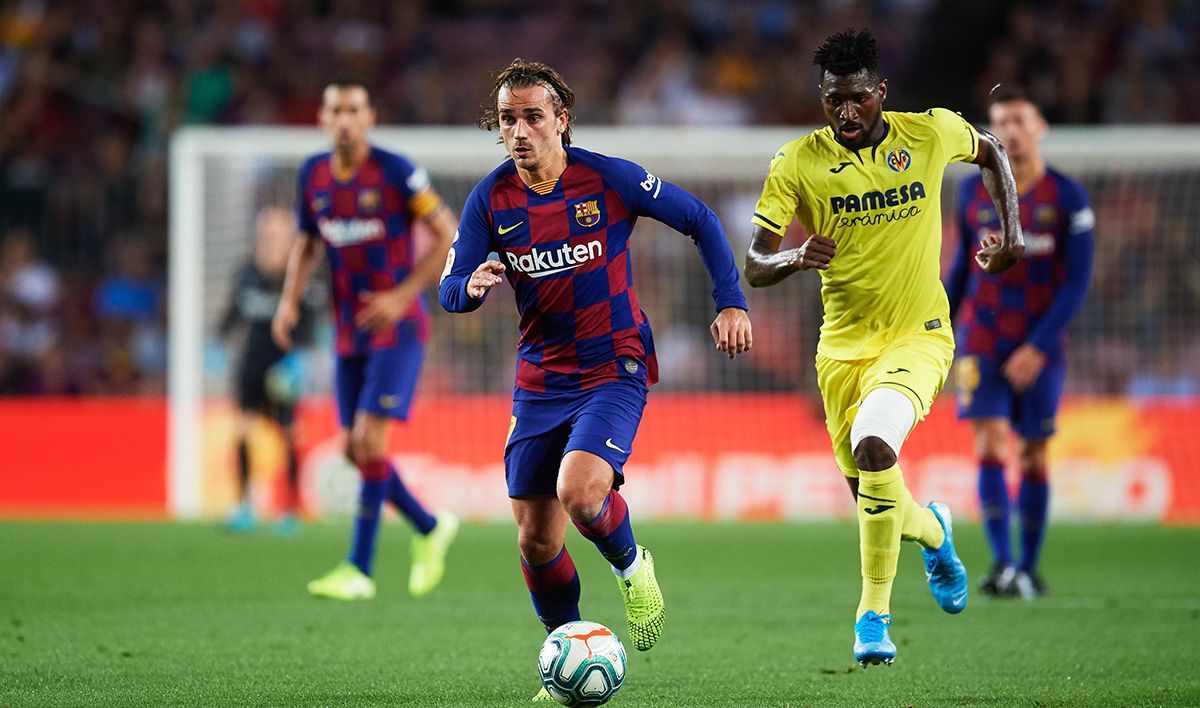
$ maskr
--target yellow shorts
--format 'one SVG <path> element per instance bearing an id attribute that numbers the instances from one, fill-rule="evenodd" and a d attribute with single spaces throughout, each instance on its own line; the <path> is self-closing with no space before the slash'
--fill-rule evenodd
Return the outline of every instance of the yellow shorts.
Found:
<path id="1" fill-rule="evenodd" d="M 851 429 L 857 410 L 870 392 L 881 387 L 892 388 L 906 395 L 913 404 L 918 422 L 928 414 L 933 400 L 946 381 L 953 360 L 954 350 L 953 338 L 947 333 L 935 331 L 912 334 L 897 340 L 883 354 L 873 359 L 847 361 L 831 359 L 818 354 L 816 358 L 817 378 L 825 409 L 827 426 L 839 467 L 847 477 L 858 477 L 858 471 L 850 445 Z"/>

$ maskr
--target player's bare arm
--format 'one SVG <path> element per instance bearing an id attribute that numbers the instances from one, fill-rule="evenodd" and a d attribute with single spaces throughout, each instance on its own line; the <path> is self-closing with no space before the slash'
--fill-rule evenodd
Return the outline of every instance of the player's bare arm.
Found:
<path id="1" fill-rule="evenodd" d="M 751 323 L 746 311 L 735 307 L 721 309 L 710 328 L 717 350 L 725 353 L 733 360 L 737 354 L 749 351 L 752 345 L 752 332 Z"/>
<path id="2" fill-rule="evenodd" d="M 272 321 L 272 338 L 280 348 L 286 351 L 291 349 L 292 343 L 291 333 L 300 319 L 300 300 L 323 256 L 323 248 L 318 238 L 310 235 L 303 235 L 293 244 L 289 257 L 280 301 L 275 315 Z"/>
<path id="3" fill-rule="evenodd" d="M 744 271 L 748 282 L 753 287 L 763 287 L 776 284 L 796 271 L 813 269 L 827 270 L 832 259 L 836 255 L 837 243 L 831 238 L 817 234 L 811 235 L 800 247 L 779 251 L 783 236 L 757 225 L 753 233 L 752 242 L 748 252 Z"/>
<path id="4" fill-rule="evenodd" d="M 979 149 L 974 162 L 980 166 L 984 185 L 995 206 L 1000 217 L 1002 234 L 998 242 L 984 243 L 974 257 L 984 271 L 990 274 L 1001 273 L 1017 263 L 1024 254 L 1024 242 L 1020 224 L 1019 195 L 1015 179 L 1005 149 L 996 137 L 984 130 L 979 130 Z"/>
<path id="5" fill-rule="evenodd" d="M 359 297 L 365 305 L 355 318 L 356 327 L 366 330 L 385 330 L 391 328 L 409 312 L 420 293 L 437 278 L 441 271 L 458 226 L 458 221 L 451 209 L 443 204 L 424 217 L 424 221 L 429 225 L 434 236 L 434 242 L 428 251 L 417 261 L 409 275 L 394 287 L 386 291 L 361 293 Z M 426 190 L 435 198 L 431 190 Z"/>

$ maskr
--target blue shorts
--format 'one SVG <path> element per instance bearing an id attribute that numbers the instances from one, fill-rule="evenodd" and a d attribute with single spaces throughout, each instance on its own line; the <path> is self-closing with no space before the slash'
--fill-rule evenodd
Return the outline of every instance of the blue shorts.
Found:
<path id="1" fill-rule="evenodd" d="M 1033 384 L 1022 393 L 1017 393 L 1001 372 L 1001 364 L 996 358 L 971 355 L 960 358 L 955 374 L 958 391 L 959 419 L 999 417 L 1009 420 L 1015 432 L 1024 439 L 1041 440 L 1051 437 L 1056 429 L 1056 416 L 1063 389 L 1066 369 L 1065 357 L 1061 352 L 1048 356 L 1045 366 Z"/>
<path id="2" fill-rule="evenodd" d="M 407 420 L 424 356 L 426 346 L 414 341 L 361 354 L 336 357 L 334 386 L 340 424 L 344 428 L 351 428 L 357 411 L 400 420 Z"/>
<path id="3" fill-rule="evenodd" d="M 509 497 L 536 496 L 555 496 L 561 460 L 568 451 L 581 450 L 597 455 L 607 461 L 614 470 L 613 489 L 619 488 L 624 481 L 623 466 L 629 457 L 646 402 L 647 388 L 644 382 L 621 379 L 580 393 L 514 400 L 509 434 L 504 457 Z"/>

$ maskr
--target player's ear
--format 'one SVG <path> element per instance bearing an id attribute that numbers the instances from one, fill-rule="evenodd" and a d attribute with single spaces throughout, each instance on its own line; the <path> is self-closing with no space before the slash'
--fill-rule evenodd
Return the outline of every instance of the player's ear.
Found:
<path id="1" fill-rule="evenodd" d="M 888 81 L 884 79 L 880 81 L 878 86 L 879 102 L 882 103 L 885 99 L 887 95 L 888 89 Z"/>

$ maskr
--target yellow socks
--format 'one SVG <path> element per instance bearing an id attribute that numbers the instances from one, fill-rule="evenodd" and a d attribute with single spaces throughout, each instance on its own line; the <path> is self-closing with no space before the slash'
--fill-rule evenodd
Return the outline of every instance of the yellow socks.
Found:
<path id="1" fill-rule="evenodd" d="M 944 541 L 944 532 L 933 513 L 915 502 L 904 484 L 901 470 L 898 464 L 881 471 L 859 471 L 858 506 L 861 565 L 863 588 L 856 619 L 869 609 L 882 615 L 889 613 L 890 595 L 896 571 L 901 540 L 914 540 L 928 548 L 939 548 Z"/>

